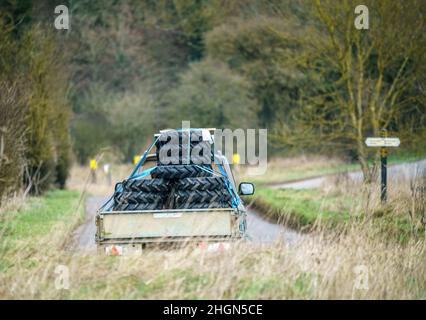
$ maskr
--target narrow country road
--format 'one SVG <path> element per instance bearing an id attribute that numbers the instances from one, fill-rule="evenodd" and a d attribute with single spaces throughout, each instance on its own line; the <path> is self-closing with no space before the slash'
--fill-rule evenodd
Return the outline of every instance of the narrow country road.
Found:
<path id="1" fill-rule="evenodd" d="M 73 239 L 71 247 L 74 250 L 86 252 L 96 252 L 95 235 L 96 231 L 95 220 L 96 213 L 98 209 L 108 198 L 106 197 L 95 196 L 91 196 L 86 199 L 85 207 L 86 217 L 84 223 L 77 228 L 73 233 Z"/>
<path id="2" fill-rule="evenodd" d="M 422 170 L 426 170 L 426 159 L 418 161 L 394 165 L 388 167 L 388 179 L 391 180 L 402 176 L 411 177 L 415 175 L 418 171 Z M 336 174 L 332 174 L 319 177 L 305 179 L 298 181 L 279 184 L 272 186 L 271 188 L 279 189 L 286 188 L 300 189 L 317 188 L 326 183 L 328 179 L 338 175 Z M 348 172 L 348 177 L 353 180 L 362 180 L 362 171 L 356 171 L 354 172 Z"/>
<path id="3" fill-rule="evenodd" d="M 255 211 L 249 208 L 247 218 L 247 229 L 250 240 L 255 244 L 265 244 L 279 242 L 290 245 L 294 244 L 307 236 L 278 224 L 266 220 Z M 73 249 L 85 252 L 91 252 L 96 250 L 95 239 L 95 217 L 97 209 L 107 200 L 107 197 L 91 196 L 87 198 L 85 206 L 86 212 L 86 221 L 73 232 Z M 423 160 L 415 162 L 389 166 L 388 171 L 388 177 L 391 180 L 400 176 L 414 176 L 419 170 L 426 170 L 426 160 Z M 334 175 L 328 175 L 326 176 L 318 177 L 295 182 L 283 183 L 272 188 L 293 188 L 298 189 L 319 187 Z M 348 172 L 349 179 L 357 180 L 362 179 L 362 172 Z"/>
<path id="4" fill-rule="evenodd" d="M 278 224 L 266 220 L 260 215 L 256 211 L 249 209 L 247 217 L 247 228 L 250 239 L 253 243 L 260 244 L 265 244 L 278 242 L 282 243 L 286 245 L 292 245 L 296 243 L 307 236 L 296 231 Z"/>
<path id="5" fill-rule="evenodd" d="M 265 244 L 279 242 L 290 245 L 295 243 L 304 236 L 304 235 L 280 225 L 268 221 L 262 218 L 259 214 L 249 208 L 247 218 L 247 224 L 249 239 L 256 244 Z M 86 218 L 83 224 L 76 228 L 73 234 L 73 240 L 72 249 L 75 250 L 85 252 L 93 252 L 96 250 L 95 237 L 96 228 L 95 227 L 95 218 L 97 209 L 108 199 L 107 197 L 95 196 L 89 196 L 86 201 Z"/>

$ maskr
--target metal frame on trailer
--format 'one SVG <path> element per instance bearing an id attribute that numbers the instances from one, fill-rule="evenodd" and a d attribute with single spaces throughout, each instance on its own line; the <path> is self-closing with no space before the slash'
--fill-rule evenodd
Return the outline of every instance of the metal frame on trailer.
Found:
<path id="1" fill-rule="evenodd" d="M 218 167 L 220 172 L 215 171 L 211 169 L 208 169 L 199 165 L 194 165 L 197 167 L 214 175 L 221 176 L 225 178 L 225 183 L 227 190 L 231 196 L 232 202 L 232 208 L 237 208 L 241 202 L 241 200 L 235 188 L 235 184 L 231 182 L 230 178 L 227 173 L 223 166 L 224 165 L 229 165 L 226 158 L 218 154 L 214 154 L 214 150 L 212 154 L 214 157 L 214 162 Z M 159 133 L 154 135 L 155 139 L 153 143 L 149 146 L 133 169 L 127 180 L 143 178 L 148 175 L 158 167 L 156 166 L 152 167 L 142 171 L 143 172 L 138 173 L 139 169 L 143 166 L 149 153 L 152 149 L 157 143 L 162 133 L 173 130 L 172 129 L 168 130 L 163 130 Z M 100 207 L 99 211 L 106 211 L 104 212 L 112 211 L 113 203 L 113 195 Z M 197 128 L 190 128 L 186 129 L 177 129 L 173 131 L 177 132 L 203 130 L 213 131 L 214 133 L 214 128 L 205 129 Z M 122 185 L 117 185 L 115 191 L 116 192 L 122 191 Z M 218 159 L 221 158 L 224 163 L 225 164 L 221 164 Z"/>

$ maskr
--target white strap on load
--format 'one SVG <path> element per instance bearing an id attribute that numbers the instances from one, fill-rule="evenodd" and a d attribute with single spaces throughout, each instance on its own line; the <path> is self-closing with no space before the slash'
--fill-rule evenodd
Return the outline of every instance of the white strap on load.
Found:
<path id="1" fill-rule="evenodd" d="M 207 129 L 202 129 L 202 135 L 203 141 L 207 141 L 211 144 L 213 144 L 213 139 L 211 135 L 209 130 Z"/>

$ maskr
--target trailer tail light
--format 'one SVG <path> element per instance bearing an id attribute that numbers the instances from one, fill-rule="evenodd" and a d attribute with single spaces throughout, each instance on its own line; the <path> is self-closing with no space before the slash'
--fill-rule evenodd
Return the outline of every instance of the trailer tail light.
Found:
<path id="1" fill-rule="evenodd" d="M 112 246 L 107 246 L 105 247 L 105 251 L 107 255 L 112 255 L 116 256 L 123 255 L 123 248 L 122 246 L 114 245 L 110 245 Z"/>
<path id="2" fill-rule="evenodd" d="M 200 242 L 198 246 L 199 250 L 209 252 L 222 252 L 230 249 L 230 245 L 231 246 L 229 242 L 221 242 L 211 243 L 207 243 L 203 241 L 204 242 Z"/>

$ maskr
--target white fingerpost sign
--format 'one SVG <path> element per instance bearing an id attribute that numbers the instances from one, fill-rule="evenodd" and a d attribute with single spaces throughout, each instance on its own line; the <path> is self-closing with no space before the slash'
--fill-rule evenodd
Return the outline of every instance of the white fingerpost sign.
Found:
<path id="1" fill-rule="evenodd" d="M 374 137 L 370 137 L 366 139 L 365 142 L 368 147 L 398 147 L 400 144 L 400 139 L 398 138 L 390 138 Z"/>

